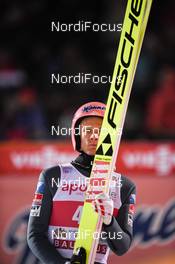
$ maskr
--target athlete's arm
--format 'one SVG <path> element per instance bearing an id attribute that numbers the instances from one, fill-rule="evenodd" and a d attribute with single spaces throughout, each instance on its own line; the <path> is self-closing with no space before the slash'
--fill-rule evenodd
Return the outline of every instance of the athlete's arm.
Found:
<path id="1" fill-rule="evenodd" d="M 56 183 L 60 178 L 60 169 L 58 166 L 46 170 L 41 173 L 37 187 L 35 198 L 34 198 L 30 214 L 28 226 L 27 237 L 28 244 L 33 253 L 42 263 L 49 264 L 61 264 L 65 263 L 66 259 L 61 256 L 56 249 L 50 242 L 47 235 L 49 222 L 50 217 L 52 208 L 52 198 L 56 190 L 54 186 L 51 186 L 51 181 L 53 177 Z"/>
<path id="2" fill-rule="evenodd" d="M 107 234 L 107 242 L 110 248 L 114 253 L 118 255 L 122 255 L 127 252 L 130 247 L 133 237 L 133 220 L 134 210 L 135 200 L 136 188 L 134 184 L 129 180 L 125 178 L 123 184 L 122 183 L 121 193 L 122 205 L 119 210 L 118 214 L 116 218 L 113 215 L 112 222 L 108 225 L 103 225 L 103 229 Z"/>

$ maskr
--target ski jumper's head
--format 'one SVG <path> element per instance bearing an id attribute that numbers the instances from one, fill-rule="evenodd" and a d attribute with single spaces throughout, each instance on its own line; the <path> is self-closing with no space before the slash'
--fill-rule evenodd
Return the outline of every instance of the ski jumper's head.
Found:
<path id="1" fill-rule="evenodd" d="M 90 102 L 83 105 L 78 109 L 74 115 L 72 122 L 72 142 L 74 149 L 80 152 L 83 152 L 89 155 L 95 155 L 96 148 L 99 134 L 106 107 L 106 105 L 100 102 Z"/>

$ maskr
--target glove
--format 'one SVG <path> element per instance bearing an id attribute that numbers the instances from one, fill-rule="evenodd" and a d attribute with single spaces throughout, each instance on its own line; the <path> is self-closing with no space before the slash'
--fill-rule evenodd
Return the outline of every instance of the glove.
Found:
<path id="1" fill-rule="evenodd" d="M 100 193 L 102 194 L 98 194 L 92 202 L 93 209 L 98 213 L 100 214 L 103 219 L 104 224 L 109 225 L 111 223 L 112 219 L 113 212 L 114 208 L 114 204 L 112 199 L 110 199 L 108 195 L 104 193 Z"/>
<path id="2" fill-rule="evenodd" d="M 78 248 L 74 254 L 72 256 L 70 260 L 71 261 L 66 261 L 65 264 L 85 264 L 86 262 L 86 252 L 84 248 L 83 247 L 79 247 L 81 248 Z"/>
<path id="3" fill-rule="evenodd" d="M 119 209 L 121 206 L 122 205 L 121 200 L 121 193 L 120 195 L 121 189 L 121 185 L 122 187 L 121 180 L 121 175 L 113 171 L 112 174 L 112 178 L 110 182 L 109 191 L 109 195 L 103 193 L 99 194 L 96 196 L 94 201 L 92 201 L 92 205 L 95 211 L 101 215 L 103 219 L 104 224 L 109 225 L 111 222 L 114 209 L 114 205 L 115 203 L 115 208 Z"/>
<path id="4" fill-rule="evenodd" d="M 112 177 L 109 190 L 109 196 L 113 201 L 115 206 L 114 207 L 118 209 L 120 208 L 122 204 L 121 201 L 121 190 L 122 184 L 121 179 L 121 175 L 115 172 L 113 172 L 112 175 Z"/>

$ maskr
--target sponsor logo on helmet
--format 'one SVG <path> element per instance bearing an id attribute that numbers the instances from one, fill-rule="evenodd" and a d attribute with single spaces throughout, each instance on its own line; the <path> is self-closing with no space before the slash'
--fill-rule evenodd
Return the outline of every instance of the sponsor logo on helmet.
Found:
<path id="1" fill-rule="evenodd" d="M 88 112 L 94 110 L 104 110 L 107 108 L 104 106 L 98 106 L 88 105 L 90 106 L 85 106 L 82 111 L 84 112 Z"/>

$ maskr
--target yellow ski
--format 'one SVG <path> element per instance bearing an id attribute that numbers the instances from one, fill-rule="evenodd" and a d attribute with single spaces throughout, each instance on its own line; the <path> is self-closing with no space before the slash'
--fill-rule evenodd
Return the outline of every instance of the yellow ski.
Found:
<path id="1" fill-rule="evenodd" d="M 127 108 L 133 81 L 144 36 L 151 7 L 152 0 L 128 0 L 127 6 L 124 19 L 122 32 L 121 34 L 113 76 L 108 98 L 107 103 L 107 107 L 105 113 L 99 138 L 89 183 L 80 222 L 78 233 L 74 247 L 74 254 L 78 248 L 83 247 L 86 252 L 86 264 L 93 264 L 95 260 L 96 252 L 99 241 L 94 234 L 101 231 L 102 224 L 102 220 L 93 209 L 91 203 L 95 195 L 99 192 L 95 186 L 94 182 L 97 181 L 105 183 L 100 185 L 100 192 L 104 192 L 108 193 L 109 189 L 109 185 L 111 178 L 111 173 L 114 168 L 117 156 Z M 108 172 L 104 174 L 100 173 L 102 167 Z"/>

